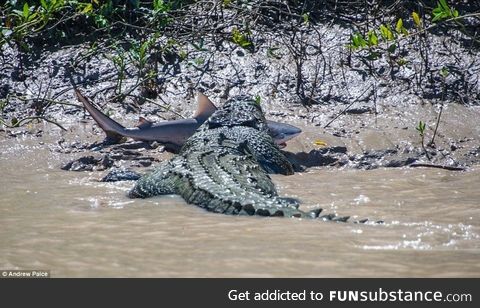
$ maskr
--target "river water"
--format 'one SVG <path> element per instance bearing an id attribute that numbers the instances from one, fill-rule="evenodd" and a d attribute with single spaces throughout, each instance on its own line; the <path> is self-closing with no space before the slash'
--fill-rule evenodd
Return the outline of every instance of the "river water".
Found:
<path id="1" fill-rule="evenodd" d="M 42 144 L 36 139 L 0 139 L 0 269 L 35 269 L 50 270 L 53 277 L 300 277 L 480 277 L 480 166 L 465 172 L 456 172 L 434 169 L 380 169 L 368 171 L 360 170 L 319 169 L 290 176 L 272 176 L 281 194 L 302 199 L 304 209 L 320 206 L 327 212 L 385 221 L 385 224 L 369 224 L 337 223 L 279 218 L 235 217 L 209 213 L 174 196 L 158 197 L 145 200 L 130 200 L 124 195 L 133 182 L 101 183 L 96 180 L 102 176 L 97 172 L 69 172 L 60 170 L 59 165 L 66 157 L 50 152 L 48 143 Z"/>

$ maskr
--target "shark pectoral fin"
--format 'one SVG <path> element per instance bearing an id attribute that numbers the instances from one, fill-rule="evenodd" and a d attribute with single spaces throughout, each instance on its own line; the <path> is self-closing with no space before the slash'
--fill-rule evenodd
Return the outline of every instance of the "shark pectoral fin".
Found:
<path id="1" fill-rule="evenodd" d="M 143 117 L 139 117 L 139 124 L 136 126 L 139 128 L 147 128 L 152 126 L 153 122 L 152 122 L 148 120 Z"/>
<path id="2" fill-rule="evenodd" d="M 199 92 L 197 96 L 197 104 L 198 104 L 196 112 L 193 117 L 194 118 L 203 122 L 213 114 L 217 109 L 217 107 L 211 102 L 209 98 L 202 93 Z"/>
<path id="3" fill-rule="evenodd" d="M 158 166 L 155 170 L 150 173 L 143 176 L 137 181 L 135 185 L 128 194 L 128 197 L 133 198 L 145 198 L 160 195 L 177 194 L 175 187 L 174 181 L 176 176 L 170 173 L 171 165 L 167 162 L 162 165 Z"/>

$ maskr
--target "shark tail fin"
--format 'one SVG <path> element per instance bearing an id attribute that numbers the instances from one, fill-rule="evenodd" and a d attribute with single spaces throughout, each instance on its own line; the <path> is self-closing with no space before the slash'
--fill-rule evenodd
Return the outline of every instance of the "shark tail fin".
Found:
<path id="1" fill-rule="evenodd" d="M 77 89 L 75 89 L 75 93 L 79 101 L 83 104 L 85 108 L 90 114 L 95 121 L 102 129 L 105 133 L 107 137 L 107 142 L 112 143 L 117 143 L 125 136 L 124 133 L 125 127 L 115 121 L 103 113 L 98 109 Z"/>

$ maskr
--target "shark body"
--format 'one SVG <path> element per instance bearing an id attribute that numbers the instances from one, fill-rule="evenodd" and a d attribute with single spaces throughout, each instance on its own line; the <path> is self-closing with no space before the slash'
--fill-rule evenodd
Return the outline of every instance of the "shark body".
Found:
<path id="1" fill-rule="evenodd" d="M 123 126 L 106 115 L 98 109 L 84 96 L 76 88 L 75 92 L 78 99 L 96 122 L 102 129 L 106 133 L 108 141 L 114 143 L 119 142 L 124 136 L 135 140 L 148 141 L 156 141 L 165 145 L 167 149 L 174 152 L 178 152 L 188 138 L 193 135 L 198 128 L 218 109 L 205 95 L 199 93 L 197 99 L 198 106 L 196 112 L 192 118 L 155 123 L 153 123 L 143 118 L 140 118 L 140 123 L 137 127 L 129 128 Z M 292 125 L 271 121 L 267 121 L 269 133 L 279 147 L 285 147 L 287 141 L 299 135 L 302 131 L 298 128 Z"/>

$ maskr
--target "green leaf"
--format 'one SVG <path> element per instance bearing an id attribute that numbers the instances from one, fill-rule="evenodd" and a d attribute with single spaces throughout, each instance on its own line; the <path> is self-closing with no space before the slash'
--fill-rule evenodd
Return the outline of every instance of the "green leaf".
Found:
<path id="1" fill-rule="evenodd" d="M 233 28 L 232 31 L 232 41 L 243 48 L 245 48 L 249 47 L 253 45 L 251 41 L 249 41 L 245 34 L 241 33 L 237 28 Z"/>
<path id="2" fill-rule="evenodd" d="M 416 12 L 412 12 L 412 17 L 414 22 L 416 26 L 420 28 L 421 26 L 421 20 L 419 16 Z"/>
<path id="3" fill-rule="evenodd" d="M 419 121 L 419 123 L 416 128 L 417 132 L 418 130 L 420 134 L 420 136 L 423 136 L 425 132 L 426 127 L 426 123 L 422 121 Z"/>
<path id="4" fill-rule="evenodd" d="M 48 7 L 48 6 L 45 0 L 40 0 L 41 5 L 46 11 Z"/>
<path id="5" fill-rule="evenodd" d="M 307 24 L 309 23 L 309 15 L 310 14 L 306 13 L 302 15 L 303 21 L 306 25 Z"/>
<path id="6" fill-rule="evenodd" d="M 453 17 L 457 18 L 459 16 L 459 12 L 455 9 L 453 11 Z"/>
<path id="7" fill-rule="evenodd" d="M 194 61 L 195 65 L 199 66 L 204 64 L 205 60 L 202 58 L 198 58 L 194 59 Z"/>
<path id="8" fill-rule="evenodd" d="M 81 13 L 84 14 L 88 14 L 88 13 L 92 12 L 93 8 L 93 7 L 92 3 L 88 3 L 84 8 Z"/>
<path id="9" fill-rule="evenodd" d="M 180 50 L 178 54 L 181 59 L 182 60 L 186 60 L 188 57 L 188 55 L 187 51 L 183 50 Z"/>
<path id="10" fill-rule="evenodd" d="M 447 67 L 443 67 L 440 71 L 439 74 L 444 78 L 446 78 L 449 74 L 448 68 Z"/>
<path id="11" fill-rule="evenodd" d="M 359 40 L 358 42 L 358 37 L 355 35 L 354 34 L 351 38 L 352 44 L 353 47 L 356 48 L 360 47 Z"/>
<path id="12" fill-rule="evenodd" d="M 261 97 L 260 95 L 256 95 L 254 98 L 255 103 L 258 105 L 262 104 L 261 103 Z"/>
<path id="13" fill-rule="evenodd" d="M 23 16 L 26 20 L 28 17 L 30 12 L 29 11 L 29 6 L 27 2 L 26 2 L 23 7 Z"/>
<path id="14" fill-rule="evenodd" d="M 401 18 L 397 21 L 395 29 L 397 33 L 405 35 L 408 35 L 408 31 L 407 30 L 404 26 L 403 24 L 403 20 Z"/>
<path id="15" fill-rule="evenodd" d="M 377 46 L 378 44 L 378 38 L 375 32 L 375 31 L 372 30 L 368 32 L 368 42 L 369 46 Z"/>
<path id="16" fill-rule="evenodd" d="M 435 15 L 434 16 L 432 20 L 432 22 L 435 22 L 440 20 L 445 19 L 445 16 L 443 12 L 442 12 L 440 13 L 439 13 Z"/>
<path id="17" fill-rule="evenodd" d="M 403 25 L 403 21 L 401 18 L 397 21 L 396 25 L 396 29 L 395 27 L 397 33 L 402 33 L 402 29 L 404 28 Z"/>
<path id="18" fill-rule="evenodd" d="M 393 53 L 395 52 L 397 47 L 396 44 L 393 44 L 388 47 L 388 51 L 389 53 Z"/>
<path id="19" fill-rule="evenodd" d="M 108 26 L 108 21 L 104 16 L 99 14 L 95 14 L 94 17 L 94 18 L 96 25 L 100 27 L 100 28 L 104 28 Z"/>
<path id="20" fill-rule="evenodd" d="M 355 49 L 362 48 L 367 46 L 367 42 L 360 33 L 356 33 L 351 36 L 351 40 L 353 49 Z"/>
<path id="21" fill-rule="evenodd" d="M 39 13 L 35 12 L 31 14 L 30 14 L 27 19 L 27 21 L 30 21 L 35 19 L 38 15 L 38 14 Z"/>
<path id="22" fill-rule="evenodd" d="M 394 38 L 393 34 L 390 29 L 386 26 L 384 25 L 380 25 L 380 31 L 382 38 L 388 41 L 393 40 Z"/>
<path id="23" fill-rule="evenodd" d="M 397 60 L 397 64 L 400 66 L 403 66 L 407 64 L 408 63 L 406 59 L 405 58 L 401 58 Z"/>
<path id="24" fill-rule="evenodd" d="M 447 3 L 446 4 L 446 0 L 439 0 L 439 4 L 438 2 L 439 7 L 441 7 L 444 12 L 448 14 L 448 13 L 450 10 L 450 9 Z"/>

